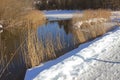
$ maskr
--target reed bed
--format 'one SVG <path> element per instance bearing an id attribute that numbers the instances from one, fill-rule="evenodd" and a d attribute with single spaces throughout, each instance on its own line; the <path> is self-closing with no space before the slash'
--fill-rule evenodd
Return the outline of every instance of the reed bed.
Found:
<path id="1" fill-rule="evenodd" d="M 82 15 L 81 13 L 75 13 L 73 17 L 72 22 L 73 24 L 79 21 L 83 21 L 95 18 L 103 18 L 109 20 L 111 15 L 111 11 L 109 10 L 100 9 L 96 10 L 87 10 L 83 11 Z"/>
<path id="2" fill-rule="evenodd" d="M 33 4 L 34 0 L 28 0 L 30 1 L 26 0 L 27 1 L 21 0 L 0 0 L 1 4 L 0 2 L 0 24 L 3 25 L 4 29 L 5 28 L 17 27 L 18 29 L 18 26 L 22 26 L 25 22 L 26 24 L 28 20 L 32 22 L 32 24 L 36 24 L 37 26 L 43 24 L 45 22 L 45 18 L 44 13 L 43 13 L 40 11 L 35 9 Z"/>
<path id="3" fill-rule="evenodd" d="M 25 59 L 24 58 L 26 65 L 26 66 L 33 67 L 41 64 L 42 63 L 47 61 L 50 60 L 54 59 L 64 54 L 70 50 L 74 49 L 76 44 L 78 43 L 74 40 L 76 39 L 70 40 L 73 41 L 72 47 L 69 43 L 69 41 L 67 42 L 65 41 L 64 36 L 59 33 L 60 32 L 56 33 L 56 36 L 48 32 L 47 34 L 44 34 L 44 31 L 40 34 L 42 35 L 43 33 L 44 35 L 45 36 L 41 36 L 39 39 L 37 32 L 37 29 L 33 29 L 33 28 L 35 25 L 30 22 L 26 25 L 24 26 L 27 28 L 26 35 L 27 33 L 26 38 L 26 40 L 23 46 L 22 47 L 23 56 Z"/>
<path id="4" fill-rule="evenodd" d="M 73 31 L 72 31 L 76 36 L 79 40 L 80 44 L 81 43 L 88 41 L 97 37 L 101 35 L 102 35 L 108 31 L 108 29 L 106 29 L 111 27 L 106 27 L 105 24 L 108 20 L 109 21 L 111 13 L 109 10 L 104 10 L 100 9 L 98 10 L 88 10 L 84 11 L 82 17 L 77 17 L 77 14 L 75 15 L 72 21 L 73 25 Z"/>
<path id="5" fill-rule="evenodd" d="M 19 0 L 0 0 L 0 24 L 1 24 L 5 27 L 10 25 L 14 25 L 15 22 L 19 21 L 19 18 L 23 15 L 28 11 L 30 11 L 25 9 L 29 8 L 32 8 L 32 3 L 33 1 L 32 0 L 28 2 L 29 1 Z"/>
<path id="6" fill-rule="evenodd" d="M 37 55 L 31 55 L 36 53 L 36 47 L 39 45 L 35 46 L 34 45 L 32 44 L 36 42 L 32 42 L 34 41 L 28 36 L 33 34 L 29 33 L 26 34 L 26 32 L 29 25 L 31 29 L 31 25 L 34 25 L 34 31 L 40 25 L 44 24 L 45 20 L 45 17 L 43 13 L 37 10 L 33 9 L 32 0 L 31 1 L 17 0 L 0 0 L 0 24 L 3 25 L 4 29 L 9 31 L 11 33 L 5 37 L 4 35 L 0 34 L 0 68 L 0 80 L 23 80 L 23 77 L 20 77 L 21 73 L 24 76 L 26 68 L 31 67 L 30 63 L 31 64 L 32 62 L 32 66 L 38 65 L 38 64 L 32 61 L 30 56 L 35 57 L 37 58 Z M 18 39 L 18 44 L 15 44 L 7 40 L 3 40 L 10 37 L 11 37 L 10 39 L 13 39 L 13 41 L 16 40 L 10 36 L 9 35 L 12 34 L 14 35 L 12 36 L 19 37 L 20 40 L 21 38 L 21 42 L 20 43 Z M 9 47 L 11 43 L 12 48 L 9 49 L 11 49 L 10 51 L 6 48 L 10 48 Z M 18 33 L 15 32 L 19 31 L 18 32 Z M 30 21 L 31 23 L 28 22 Z M 30 55 L 29 57 L 28 54 Z M 17 73 L 18 75 L 15 74 Z M 34 47 L 32 47 L 33 45 Z M 40 57 L 39 59 L 41 59 Z M 37 42 L 36 43 L 37 45 Z M 4 36 L 4 38 L 3 37 Z M 35 47 L 35 49 L 34 48 Z"/>
<path id="7" fill-rule="evenodd" d="M 93 39 L 105 33 L 106 31 L 107 33 L 107 30 L 104 25 L 101 24 L 97 25 L 98 24 L 90 26 L 88 24 L 84 24 L 82 25 L 83 27 L 79 29 L 75 29 L 73 28 L 72 32 L 79 41 L 79 43 L 83 43 Z"/>
<path id="8" fill-rule="evenodd" d="M 30 47 L 28 47 L 29 45 L 32 46 L 31 43 L 27 44 L 29 42 L 31 41 L 29 40 L 32 40 L 29 36 L 27 32 L 28 32 L 29 29 L 30 31 L 29 27 L 27 30 L 27 27 L 25 26 L 29 26 L 33 24 L 31 23 L 32 24 L 27 23 L 23 24 L 20 26 L 19 24 L 18 26 L 22 28 L 9 28 L 8 32 L 10 33 L 6 35 L 8 36 L 5 36 L 1 34 L 0 35 L 0 61 L 1 66 L 0 67 L 0 79 L 3 80 L 9 79 L 16 80 L 20 79 L 22 80 L 23 78 L 23 77 L 19 78 L 18 76 L 20 76 L 22 74 L 24 77 L 25 72 L 26 69 L 30 67 L 31 67 L 31 62 L 33 63 L 30 58 L 31 57 L 28 57 L 28 52 L 30 52 L 30 51 Z M 33 52 L 34 48 L 33 49 L 31 47 L 32 51 L 31 49 L 31 52 Z M 17 73 L 19 75 L 17 75 L 13 73 Z M 5 37 L 5 41 L 4 39 L 3 37 Z M 34 30 L 36 29 L 31 29 L 33 30 Z M 4 31 L 7 32 L 7 30 Z M 17 43 L 16 45 L 16 40 L 17 42 Z M 9 47 L 12 46 L 11 48 Z M 8 49 L 10 48 L 11 50 Z M 32 53 L 29 53 L 29 55 L 30 54 Z M 24 25 L 24 29 L 23 27 Z M 19 39 L 17 40 L 15 39 Z M 32 56 L 34 56 L 33 54 Z M 21 70 L 22 68 L 22 72 Z M 12 70 L 14 71 L 11 71 Z"/>
<path id="9" fill-rule="evenodd" d="M 10 80 L 8 79 L 12 80 L 10 79 L 15 80 L 22 79 L 22 76 L 20 79 L 17 74 L 16 76 L 16 73 L 19 74 L 23 71 L 25 72 L 24 70 L 20 70 L 25 68 L 22 67 L 24 67 L 23 65 L 25 64 L 23 60 L 24 60 L 21 56 L 21 50 L 20 52 L 21 47 L 23 44 L 22 42 L 19 47 L 19 40 L 14 40 L 16 39 L 20 39 L 19 38 L 21 34 L 23 36 L 22 34 L 24 33 L 20 33 L 20 35 L 18 33 L 11 34 L 11 32 L 8 36 L 7 34 L 7 37 L 1 34 L 0 35 L 0 41 L 1 39 L 0 44 L 1 44 L 0 47 L 0 65 L 1 63 L 0 68 L 0 80 Z M 18 44 L 15 44 L 16 41 L 17 41 Z M 23 72 L 22 74 L 24 74 Z M 16 35 L 18 36 L 15 36 Z"/>
<path id="10" fill-rule="evenodd" d="M 30 62 L 25 62 L 27 63 L 31 63 L 29 64 L 33 67 L 37 65 L 39 65 L 43 62 L 54 59 L 57 57 L 57 53 L 55 53 L 59 50 L 60 51 L 65 47 L 61 41 L 60 38 L 60 36 L 58 36 L 55 38 L 51 35 L 53 34 L 47 34 L 44 39 L 41 38 L 39 39 L 37 34 L 36 31 L 32 30 L 33 31 L 29 30 L 31 31 L 28 30 L 28 35 L 26 43 L 27 42 L 26 46 L 27 44 L 27 52 L 28 56 L 29 56 L 27 61 L 29 60 Z"/>
<path id="11" fill-rule="evenodd" d="M 97 18 L 102 18 L 109 19 L 111 15 L 111 11 L 109 10 L 99 9 L 97 10 L 85 10 L 83 13 L 83 21 L 84 19 Z"/>

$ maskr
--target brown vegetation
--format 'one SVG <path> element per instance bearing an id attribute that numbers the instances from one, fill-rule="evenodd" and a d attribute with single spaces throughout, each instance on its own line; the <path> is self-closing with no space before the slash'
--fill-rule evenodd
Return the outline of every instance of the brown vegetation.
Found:
<path id="1" fill-rule="evenodd" d="M 11 29 L 10 27 L 12 27 L 12 33 L 17 36 L 15 37 L 23 36 L 28 38 L 26 39 L 25 37 L 24 39 L 19 46 L 19 39 L 18 41 L 18 45 L 16 44 L 15 43 L 16 47 L 14 51 L 13 47 L 11 51 L 7 50 L 6 45 L 7 44 L 11 41 L 10 40 L 6 43 L 2 42 L 1 41 L 1 34 L 0 37 L 0 43 L 4 43 L 0 45 L 0 59 L 1 57 L 0 62 L 1 66 L 0 67 L 0 79 L 2 79 L 3 75 L 7 73 L 5 72 L 9 72 L 9 66 L 11 69 L 18 68 L 19 68 L 21 64 L 24 64 L 23 60 L 24 61 L 26 61 L 26 64 L 29 64 L 28 55 L 26 54 L 30 53 L 30 55 L 33 51 L 33 54 L 34 54 L 35 50 L 34 52 L 34 47 L 31 46 L 34 46 L 32 40 L 29 36 L 29 34 L 31 35 L 31 33 L 28 33 L 28 35 L 27 35 L 25 30 L 31 30 L 31 26 L 35 27 L 42 24 L 45 19 L 44 14 L 41 12 L 34 9 L 33 10 L 32 4 L 32 0 L 0 0 L 0 24 L 2 24 L 4 28 L 5 29 L 9 28 L 9 32 Z M 17 35 L 15 32 L 14 34 L 14 30 L 16 31 L 20 29 L 17 27 L 22 27 L 23 30 L 20 31 L 22 31 L 21 33 L 23 34 Z M 15 59 L 18 55 L 19 57 L 20 58 L 22 59 L 19 59 L 18 59 L 17 63 L 20 65 L 13 65 L 15 61 Z M 14 79 L 17 80 L 16 78 L 19 78 L 14 76 Z M 9 33 L 8 36 L 5 36 L 6 38 L 9 37 Z M 33 55 L 31 56 L 33 57 L 37 55 Z M 34 39 L 34 35 L 32 35 L 32 36 Z M 29 42 L 28 44 L 25 42 Z M 9 74 L 6 76 L 10 75 L 12 74 Z M 30 29 L 28 28 L 29 26 L 30 28 Z M 21 55 L 23 57 L 21 58 Z M 21 72 L 23 71 L 24 73 L 23 69 Z M 30 42 L 31 39 L 31 44 Z M 32 60 L 31 62 L 33 63 Z M 12 45 L 14 45 L 13 43 Z M 27 45 L 27 49 L 26 47 Z M 29 47 L 30 45 L 31 47 Z M 13 73 L 12 75 L 14 75 Z M 14 39 L 13 40 L 14 42 Z M 37 42 L 36 43 L 37 45 Z M 36 46 L 35 47 L 36 49 Z M 25 70 L 25 67 L 24 68 Z"/>
<path id="2" fill-rule="evenodd" d="M 42 20 L 42 19 L 46 17 L 42 16 L 45 15 L 41 12 L 33 9 L 33 0 L 28 1 L 26 0 L 27 1 L 21 0 L 0 0 L 1 4 L 0 2 L 0 24 L 4 25 L 3 26 L 8 28 L 9 27 L 14 27 L 23 25 L 23 24 L 28 22 L 28 20 L 32 22 L 32 25 L 34 22 L 37 26 L 38 25 L 44 21 L 46 19 Z"/>
<path id="3" fill-rule="evenodd" d="M 31 24 L 30 27 L 32 25 L 33 28 L 35 28 L 39 26 L 40 25 L 44 24 L 46 19 L 43 12 L 42 12 L 38 10 L 32 10 L 28 12 L 27 13 L 27 14 L 22 17 L 21 20 L 23 20 L 23 23 Z"/>
<path id="4" fill-rule="evenodd" d="M 105 33 L 105 31 L 106 33 L 108 29 L 107 28 L 104 24 L 105 23 L 109 20 L 111 13 L 109 10 L 104 10 L 98 9 L 100 10 L 87 10 L 83 12 L 83 16 L 81 17 L 77 17 L 77 13 L 75 16 L 72 21 L 73 21 L 73 24 L 79 23 L 76 25 L 73 25 L 73 28 L 79 28 L 77 29 L 73 29 L 73 32 L 79 40 L 80 42 L 81 43 L 82 43 L 97 37 Z M 79 21 L 80 22 L 82 23 L 80 25 Z M 102 19 L 104 20 L 106 21 L 102 21 Z M 93 20 L 95 21 L 92 21 Z"/>
<path id="5" fill-rule="evenodd" d="M 60 40 L 60 36 L 58 36 L 54 39 L 57 41 L 54 42 L 54 40 L 53 36 L 50 34 L 46 35 L 44 42 L 42 39 L 38 39 L 36 32 L 37 31 L 28 31 L 27 43 L 26 46 L 27 44 L 28 58 L 28 62 L 25 63 L 31 63 L 28 65 L 31 65 L 33 67 L 40 64 L 40 63 L 53 59 L 55 59 L 57 54 L 56 52 L 59 50 L 63 50 L 62 49 L 64 46 Z"/>
<path id="6" fill-rule="evenodd" d="M 79 22 L 77 21 L 82 21 L 91 19 L 96 18 L 103 18 L 109 20 L 111 15 L 111 11 L 109 10 L 100 9 L 96 10 L 87 10 L 83 11 L 82 15 L 83 14 L 84 15 L 80 16 L 80 13 L 75 13 L 73 18 L 72 21 L 74 23 Z"/>
<path id="7" fill-rule="evenodd" d="M 106 29 L 104 24 L 98 24 L 90 25 L 86 23 L 84 23 L 81 25 L 82 27 L 83 28 L 75 29 L 72 30 L 73 34 L 75 34 L 76 37 L 79 41 L 79 43 L 83 43 L 90 40 L 95 38 L 103 34 L 108 30 Z"/>
<path id="8" fill-rule="evenodd" d="M 21 15 L 25 14 L 22 12 L 25 12 L 25 9 L 30 8 L 31 4 L 31 1 L 28 2 L 30 3 L 26 3 L 26 1 L 22 0 L 0 0 L 0 22 L 5 25 L 8 25 L 21 17 Z"/>

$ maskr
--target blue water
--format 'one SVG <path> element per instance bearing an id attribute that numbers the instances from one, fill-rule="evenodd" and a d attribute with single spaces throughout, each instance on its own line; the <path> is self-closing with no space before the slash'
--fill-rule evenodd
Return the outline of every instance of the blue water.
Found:
<path id="1" fill-rule="evenodd" d="M 75 39 L 75 38 L 71 31 L 72 30 L 70 25 L 67 24 L 70 24 L 71 21 L 69 20 L 62 20 L 60 21 L 49 21 L 45 24 L 44 25 L 39 27 L 37 33 L 38 31 L 38 35 L 39 39 L 45 40 L 46 36 L 48 35 L 52 36 L 53 39 L 55 39 L 59 34 L 61 42 L 64 42 L 66 45 L 66 47 L 73 46 L 74 44 L 73 40 Z"/>

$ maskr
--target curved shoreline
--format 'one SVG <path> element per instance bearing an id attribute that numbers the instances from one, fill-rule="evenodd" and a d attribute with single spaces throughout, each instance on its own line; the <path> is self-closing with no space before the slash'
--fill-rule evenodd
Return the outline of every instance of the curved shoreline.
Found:
<path id="1" fill-rule="evenodd" d="M 100 37 L 91 42 L 86 43 L 81 45 L 76 49 L 66 54 L 55 60 L 51 61 L 48 62 L 43 65 L 39 66 L 38 67 L 27 70 L 27 71 L 26 75 L 25 80 L 43 80 L 60 80 L 58 79 L 67 80 L 77 80 L 79 78 L 83 80 L 83 79 L 87 80 L 88 79 L 92 80 L 94 77 L 94 75 L 90 74 L 92 76 L 87 76 L 87 71 L 88 73 L 91 69 L 90 65 L 94 66 L 94 64 L 98 64 L 95 62 L 100 61 L 98 62 L 104 61 L 102 62 L 107 64 L 106 65 L 109 63 L 114 64 L 112 65 L 116 64 L 115 61 L 113 60 L 106 60 L 107 59 L 106 57 L 113 59 L 111 57 L 115 52 L 116 50 L 117 52 L 119 47 L 120 41 L 120 28 L 118 28 L 114 30 L 110 32 L 109 32 L 105 35 L 102 37 Z M 106 68 L 99 68 L 102 66 L 97 66 L 96 69 L 98 68 L 103 69 L 108 69 Z M 95 74 L 97 77 L 97 74 L 103 74 L 100 72 L 96 73 Z M 111 78 L 114 76 L 112 76 L 108 79 L 105 78 L 105 80 L 113 79 Z M 117 55 L 119 55 L 119 53 L 116 52 L 116 56 Z M 116 70 L 120 68 L 116 67 Z M 86 72 L 86 75 L 82 73 Z M 106 66 L 104 67 L 110 67 L 108 66 L 110 65 Z M 107 54 L 107 53 L 111 53 L 112 54 Z M 104 65 L 106 64 L 102 64 L 100 65 Z M 114 63 L 110 63 L 112 62 L 114 62 Z M 113 58 L 114 60 L 114 56 Z M 92 73 L 92 71 L 90 72 Z M 107 75 L 107 72 L 106 73 Z M 85 77 L 86 76 L 88 77 Z"/>

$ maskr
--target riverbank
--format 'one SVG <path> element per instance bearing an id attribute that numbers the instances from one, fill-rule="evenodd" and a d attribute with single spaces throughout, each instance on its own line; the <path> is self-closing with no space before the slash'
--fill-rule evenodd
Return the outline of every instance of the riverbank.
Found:
<path id="1" fill-rule="evenodd" d="M 94 67 L 93 63 L 97 64 L 98 60 L 100 62 L 106 63 L 100 65 L 106 65 L 108 63 L 112 63 L 112 65 L 117 64 L 119 60 L 115 62 L 111 57 L 112 56 L 114 52 L 119 50 L 119 46 L 118 44 L 120 43 L 119 39 L 120 37 L 118 36 L 120 33 L 120 28 L 116 27 L 118 28 L 116 28 L 110 32 L 106 33 L 105 35 L 94 40 L 90 42 L 88 42 L 79 46 L 78 48 L 73 50 L 74 51 L 69 52 L 61 57 L 51 61 L 47 62 L 44 64 L 27 70 L 25 80 L 39 80 L 37 79 L 44 80 L 60 80 L 58 79 L 67 80 L 72 80 L 83 79 L 88 80 L 90 78 L 92 80 L 96 77 L 93 76 L 95 75 L 88 76 L 87 75 L 91 75 L 89 73 L 83 74 L 89 70 L 89 69 L 91 70 L 90 73 L 94 72 L 93 71 L 90 65 L 93 65 Z M 112 61 L 106 60 L 106 56 L 107 57 L 112 59 Z M 101 72 L 95 73 L 96 76 L 102 74 Z M 104 77 L 102 78 L 108 80 L 113 78 L 113 76 L 107 79 Z M 102 66 L 98 66 L 94 68 L 99 68 Z M 107 53 L 109 53 L 110 50 L 110 54 L 108 57 Z M 113 16 L 117 15 L 113 13 L 112 16 Z M 108 65 L 104 67 L 109 67 L 109 65 Z M 116 70 L 118 70 L 118 68 L 119 67 L 114 67 L 117 68 Z M 103 68 L 103 70 L 106 69 L 108 68 Z M 113 49 L 113 46 L 117 46 L 115 47 Z M 48 75 L 51 74 L 51 76 Z M 88 77 L 84 77 L 86 76 L 87 76 Z M 117 56 L 117 52 L 116 53 Z M 118 57 L 117 59 L 119 59 Z M 113 64 L 112 62 L 113 60 Z M 94 77 L 90 77 L 92 76 Z M 114 79 L 116 79 L 115 77 Z M 115 21 L 115 18 L 114 19 Z M 118 54 L 119 56 L 119 53 Z M 113 57 L 114 59 L 114 56 Z M 97 72 L 97 69 L 96 70 Z M 107 75 L 107 72 L 106 73 Z M 80 76 L 81 75 L 83 76 Z"/>
<path id="2" fill-rule="evenodd" d="M 62 20 L 60 19 L 64 20 L 63 19 L 65 20 L 68 19 L 72 19 L 75 13 L 81 13 L 83 11 L 77 10 L 49 10 L 47 11 L 43 11 L 46 17 L 49 21 L 58 20 Z M 82 15 L 83 14 L 78 15 L 81 17 Z"/>
<path id="3" fill-rule="evenodd" d="M 91 42 L 86 43 L 81 45 L 76 49 L 55 60 L 51 61 L 48 62 L 42 65 L 28 70 L 26 74 L 25 80 L 45 80 L 60 80 L 58 79 L 67 80 L 77 80 L 78 78 L 84 80 L 82 79 L 89 80 L 87 79 L 92 80 L 96 78 L 108 80 L 112 79 L 114 80 L 118 80 L 120 72 L 118 72 L 116 73 L 117 70 L 119 70 L 119 59 L 120 59 L 118 55 L 119 55 L 118 50 L 119 52 L 120 36 L 119 38 L 120 32 L 120 28 L 116 28 L 116 29 L 108 33 L 103 36 L 98 38 Z M 110 77 L 109 75 L 113 74 L 114 73 L 118 74 L 116 76 L 112 76 Z M 108 67 L 112 68 L 111 69 L 110 72 Z M 107 74 L 108 74 L 108 76 L 104 76 Z M 51 76 L 48 75 L 51 74 Z M 101 75 L 101 77 L 98 76 Z M 104 68 L 101 68 L 102 67 Z M 99 70 L 100 69 L 102 70 Z M 109 72 L 106 72 L 107 71 Z"/>

